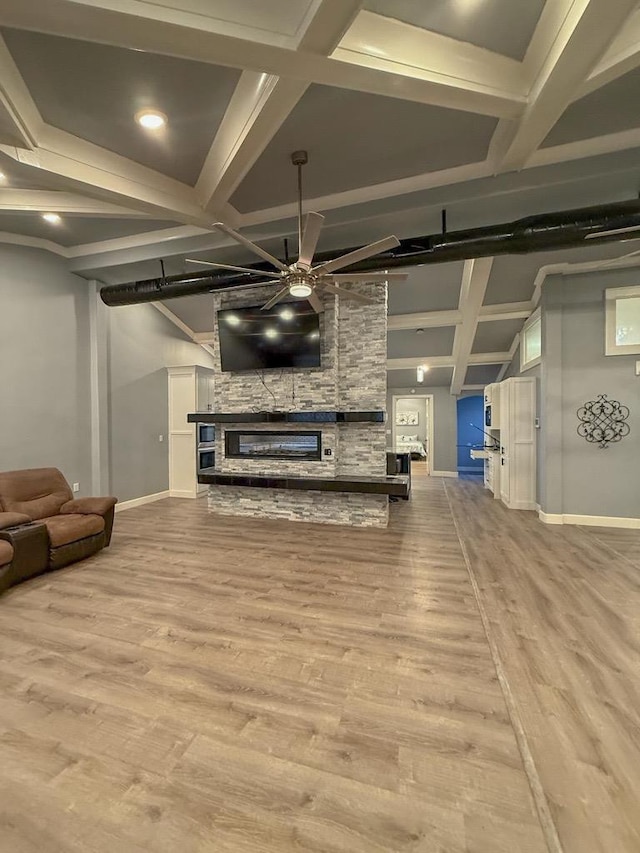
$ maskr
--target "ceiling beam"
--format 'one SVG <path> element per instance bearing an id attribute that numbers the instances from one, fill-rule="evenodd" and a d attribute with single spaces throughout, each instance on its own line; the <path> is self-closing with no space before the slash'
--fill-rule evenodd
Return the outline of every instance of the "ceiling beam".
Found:
<path id="1" fill-rule="evenodd" d="M 146 218 L 148 214 L 99 200 L 88 198 L 82 195 L 57 191 L 49 191 L 26 189 L 0 188 L 0 210 L 18 212 L 45 212 L 50 211 L 62 214 L 73 214 L 114 218 Z"/>
<path id="2" fill-rule="evenodd" d="M 438 311 L 421 312 L 397 315 L 389 315 L 387 319 L 387 328 L 389 331 L 396 330 L 412 330 L 422 328 L 431 328 L 451 326 L 459 324 L 462 320 L 462 313 L 458 310 L 444 310 Z"/>
<path id="3" fill-rule="evenodd" d="M 467 367 L 471 362 L 471 352 L 478 324 L 478 319 L 483 302 L 493 263 L 493 257 L 465 260 L 459 300 L 459 309 L 462 313 L 462 323 L 456 327 L 453 348 L 454 367 L 451 386 L 451 395 L 458 395 L 464 383 Z"/>
<path id="4" fill-rule="evenodd" d="M 389 315 L 387 319 L 387 330 L 413 330 L 423 328 L 431 328 L 452 326 L 461 324 L 463 320 L 463 312 L 459 309 L 452 310 L 442 310 L 393 315 Z M 481 306 L 477 322 L 490 322 L 503 320 L 528 319 L 533 309 L 530 300 L 521 302 L 504 303 Z"/>
<path id="5" fill-rule="evenodd" d="M 431 368 L 444 367 L 455 367 L 455 358 L 453 354 L 442 356 L 432 356 L 426 355 L 414 357 L 392 358 L 387 360 L 387 370 L 415 369 L 420 366 L 427 366 Z M 468 361 L 468 365 L 490 365 L 508 363 L 511 359 L 508 352 L 492 352 L 490 353 L 476 353 L 470 354 Z"/>
<path id="6" fill-rule="evenodd" d="M 333 58 L 363 67 L 382 70 L 389 73 L 412 74 L 427 82 L 443 84 L 441 106 L 465 109 L 470 95 L 474 111 L 480 111 L 481 99 L 485 99 L 482 110 L 494 115 L 499 103 L 501 116 L 505 106 L 512 115 L 525 106 L 526 83 L 520 62 L 461 41 L 384 16 L 367 11 L 361 11 L 333 54 Z M 447 93 L 446 85 L 456 80 L 456 89 Z"/>
<path id="7" fill-rule="evenodd" d="M 520 302 L 483 305 L 480 310 L 477 322 L 490 322 L 504 320 L 527 319 L 533 311 L 533 307 L 530 300 Z"/>
<path id="8" fill-rule="evenodd" d="M 10 119 L 13 130 L 13 134 L 21 146 L 28 149 L 36 147 L 39 133 L 43 123 L 41 116 L 22 78 L 2 36 L 0 36 L 0 103 L 4 108 L 5 115 Z"/>
<path id="9" fill-rule="evenodd" d="M 502 381 L 514 357 L 520 342 L 520 333 L 516 333 L 512 342 L 508 354 L 509 356 L 509 360 L 503 363 L 495 381 L 498 382 Z"/>
<path id="10" fill-rule="evenodd" d="M 196 194 L 205 208 L 214 213 L 227 201 L 295 106 L 308 87 L 308 82 L 251 71 L 243 71 L 215 137 L 196 185 Z M 299 41 L 298 50 L 327 55 L 333 51 L 356 16 L 364 0 L 321 0 Z"/>
<path id="11" fill-rule="evenodd" d="M 32 150 L 0 145 L 0 154 L 27 168 L 34 182 L 38 181 L 38 172 L 43 176 L 39 179 L 51 186 L 52 178 L 60 189 L 81 193 L 91 198 L 100 199 L 160 218 L 204 226 L 210 225 L 212 219 L 198 206 L 193 188 L 66 132 L 44 124 L 39 133 L 38 146 Z"/>
<path id="12" fill-rule="evenodd" d="M 457 109 L 497 116 L 515 117 L 521 113 L 525 102 L 524 94 L 516 97 L 484 91 L 470 81 L 436 72 L 431 75 L 402 64 L 400 56 L 396 71 L 382 70 L 262 42 L 215 30 L 212 18 L 137 0 L 49 0 L 23 0 L 18 4 L 9 0 L 0 0 L 0 24 L 187 59 L 284 77 L 309 83 L 317 83 L 429 104 L 445 104 Z"/>
<path id="13" fill-rule="evenodd" d="M 602 58 L 587 79 L 575 92 L 573 100 L 581 98 L 640 66 L 640 7 L 631 15 Z"/>
<path id="14" fill-rule="evenodd" d="M 498 171 L 507 171 L 521 169 L 538 148 L 571 101 L 573 96 L 605 53 L 610 44 L 636 6 L 636 0 L 574 0 L 530 92 L 528 105 L 514 129 L 511 141 L 506 147 Z"/>

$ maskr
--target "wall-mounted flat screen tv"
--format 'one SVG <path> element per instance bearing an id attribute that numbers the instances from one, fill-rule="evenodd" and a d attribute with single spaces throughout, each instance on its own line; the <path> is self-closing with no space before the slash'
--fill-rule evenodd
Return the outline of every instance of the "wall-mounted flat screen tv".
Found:
<path id="1" fill-rule="evenodd" d="M 320 366 L 320 329 L 319 318 L 307 301 L 303 300 L 289 303 L 281 303 L 266 311 L 261 310 L 260 306 L 221 310 L 217 313 L 222 372 L 290 368 L 311 368 Z"/>

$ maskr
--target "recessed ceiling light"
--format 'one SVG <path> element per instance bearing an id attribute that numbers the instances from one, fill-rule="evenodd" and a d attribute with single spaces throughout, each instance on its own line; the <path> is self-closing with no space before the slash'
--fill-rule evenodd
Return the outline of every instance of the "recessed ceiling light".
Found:
<path id="1" fill-rule="evenodd" d="M 62 220 L 59 214 L 55 213 L 43 213 L 42 218 L 46 221 L 51 224 L 60 224 Z"/>
<path id="2" fill-rule="evenodd" d="M 267 328 L 264 333 L 267 338 L 270 339 L 275 339 L 279 337 L 279 333 L 276 329 L 272 328 Z"/>
<path id="3" fill-rule="evenodd" d="M 1 172 L 0 173 L 0 182 L 2 182 L 6 181 L 6 177 L 5 173 Z"/>
<path id="4" fill-rule="evenodd" d="M 167 122 L 167 116 L 160 112 L 155 110 L 143 110 L 136 113 L 135 118 L 140 125 L 146 129 L 153 130 L 157 130 L 165 126 Z"/>
<path id="5" fill-rule="evenodd" d="M 237 315 L 233 314 L 228 314 L 225 318 L 228 325 L 233 326 L 238 326 L 240 323 L 240 319 Z"/>
<path id="6" fill-rule="evenodd" d="M 289 308 L 285 308 L 279 314 L 280 318 L 286 321 L 292 320 L 294 316 L 293 311 Z"/>

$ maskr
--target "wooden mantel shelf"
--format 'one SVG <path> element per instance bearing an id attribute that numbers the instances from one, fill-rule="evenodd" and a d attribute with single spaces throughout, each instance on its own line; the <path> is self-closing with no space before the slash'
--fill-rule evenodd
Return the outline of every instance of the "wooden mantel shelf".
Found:
<path id="1" fill-rule="evenodd" d="M 188 423 L 330 423 L 385 423 L 385 411 L 359 411 L 355 412 L 347 411 L 312 411 L 300 412 L 264 411 L 262 412 L 219 413 L 211 412 L 202 412 L 188 413 L 187 418 Z"/>
<path id="2" fill-rule="evenodd" d="M 388 495 L 405 498 L 409 495 L 409 477 L 404 475 L 373 477 L 341 476 L 333 478 L 284 476 L 252 474 L 230 473 L 222 472 L 210 467 L 200 472 L 197 481 L 202 484 L 224 486 L 242 486 L 246 487 L 296 490 Z"/>

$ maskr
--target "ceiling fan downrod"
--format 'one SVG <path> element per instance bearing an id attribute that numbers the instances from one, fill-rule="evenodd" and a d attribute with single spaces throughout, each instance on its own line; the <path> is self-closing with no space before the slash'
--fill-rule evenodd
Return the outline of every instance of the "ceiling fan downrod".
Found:
<path id="1" fill-rule="evenodd" d="M 291 158 L 292 164 L 297 167 L 298 206 L 298 252 L 299 258 L 302 253 L 302 234 L 303 198 L 302 175 L 302 167 L 308 163 L 308 152 L 305 150 L 299 150 L 292 153 Z"/>

